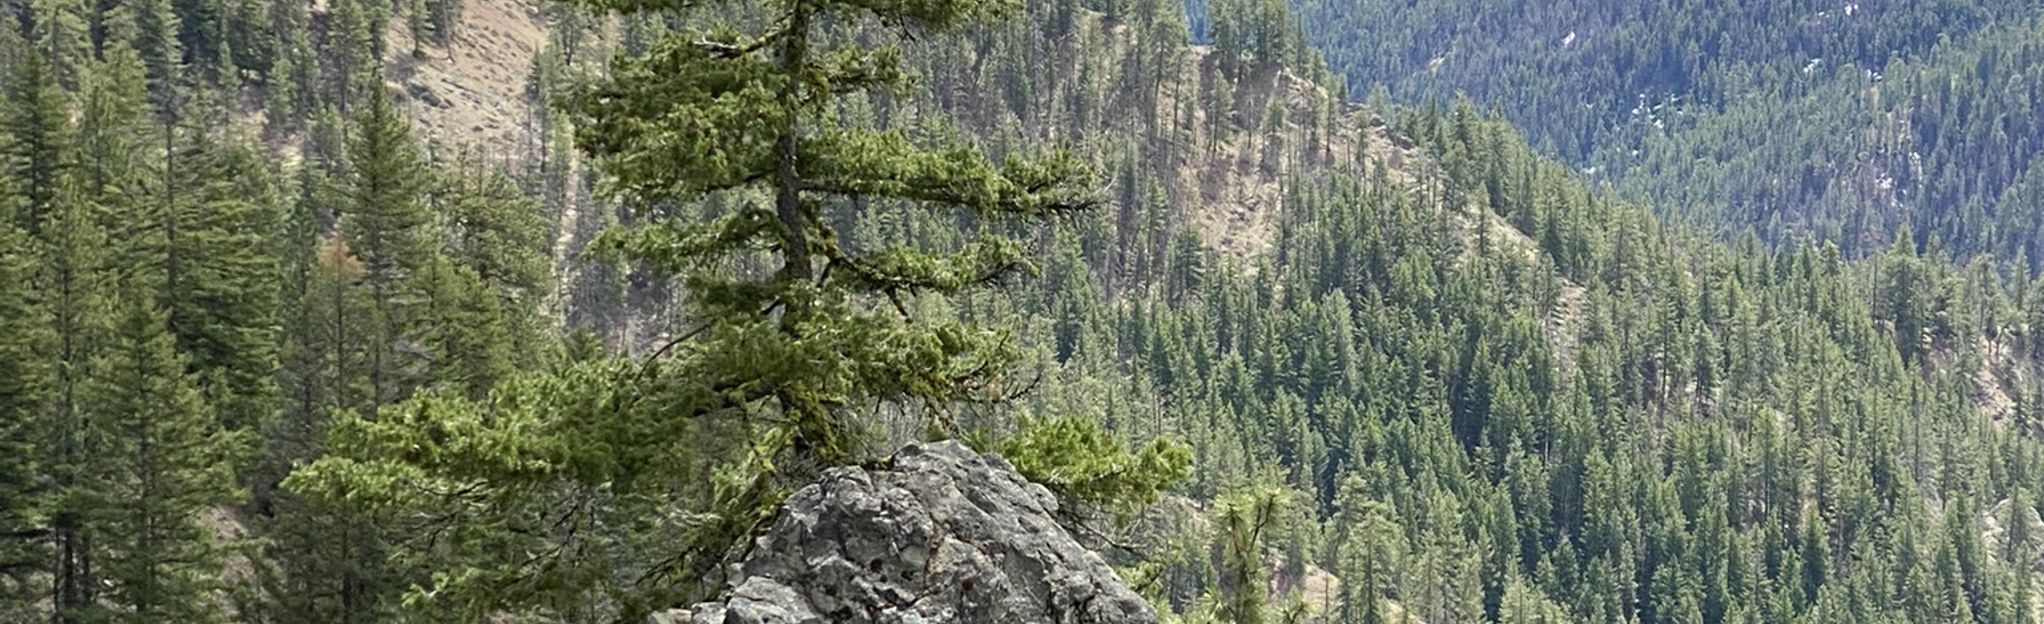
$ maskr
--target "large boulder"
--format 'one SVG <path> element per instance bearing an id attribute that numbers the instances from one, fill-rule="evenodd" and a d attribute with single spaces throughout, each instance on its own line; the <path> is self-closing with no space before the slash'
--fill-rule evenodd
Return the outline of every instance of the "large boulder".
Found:
<path id="1" fill-rule="evenodd" d="M 991 623 L 1134 624 L 1158 622 L 1152 607 L 1125 586 L 1100 556 L 1078 544 L 1054 518 L 1058 504 L 1049 491 L 1024 479 L 1000 457 L 979 454 L 955 442 L 904 447 L 885 468 L 838 467 L 788 498 L 773 528 L 758 540 L 721 600 L 653 616 L 652 624 Z"/>

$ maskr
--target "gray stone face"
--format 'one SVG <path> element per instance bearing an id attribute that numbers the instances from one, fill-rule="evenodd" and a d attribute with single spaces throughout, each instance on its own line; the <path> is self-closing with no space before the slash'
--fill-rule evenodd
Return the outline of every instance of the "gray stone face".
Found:
<path id="1" fill-rule="evenodd" d="M 1125 586 L 1101 557 L 1080 545 L 1053 519 L 1058 505 L 1049 491 L 1024 479 L 999 457 L 981 455 L 955 442 L 904 447 L 887 469 L 838 468 L 788 498 L 774 527 L 758 540 L 722 601 L 655 615 L 649 624 L 809 624 L 813 623 L 940 624 L 1150 624 L 1158 621 L 1150 606 Z"/>

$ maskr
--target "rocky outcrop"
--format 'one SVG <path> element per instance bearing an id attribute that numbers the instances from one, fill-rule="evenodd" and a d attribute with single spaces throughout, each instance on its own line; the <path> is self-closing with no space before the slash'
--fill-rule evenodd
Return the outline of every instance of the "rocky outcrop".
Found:
<path id="1" fill-rule="evenodd" d="M 1004 460 L 948 442 L 905 447 L 883 468 L 838 467 L 790 497 L 772 529 L 758 540 L 721 600 L 653 616 L 651 624 L 991 623 L 1132 624 L 1157 622 L 1151 606 L 1124 585 L 1101 557 L 1079 545 L 1054 518 L 1058 504 L 1049 491 L 1024 479 Z"/>

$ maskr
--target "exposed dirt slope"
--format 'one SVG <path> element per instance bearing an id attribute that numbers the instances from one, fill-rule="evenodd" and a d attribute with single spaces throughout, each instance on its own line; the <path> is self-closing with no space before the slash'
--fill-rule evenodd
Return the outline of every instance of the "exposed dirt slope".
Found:
<path id="1" fill-rule="evenodd" d="M 527 0 L 466 0 L 461 24 L 447 45 L 425 44 L 423 58 L 413 56 L 414 43 L 403 16 L 394 17 L 387 27 L 388 53 L 385 76 L 391 87 L 410 100 L 415 134 L 440 149 L 475 150 L 496 160 L 522 155 L 532 139 L 528 124 L 535 102 L 525 94 L 534 57 L 545 43 L 547 30 L 536 6 Z"/>

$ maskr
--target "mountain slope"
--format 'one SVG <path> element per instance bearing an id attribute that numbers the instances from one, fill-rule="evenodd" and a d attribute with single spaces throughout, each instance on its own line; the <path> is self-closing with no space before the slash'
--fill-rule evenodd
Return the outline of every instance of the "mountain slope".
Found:
<path id="1" fill-rule="evenodd" d="M 1679 2 L 1474 2 L 1463 0 L 1346 3 L 1299 0 L 1292 2 L 1310 39 L 1325 52 L 1331 66 L 1360 89 L 1382 83 L 1400 100 L 1447 99 L 1463 92 L 1487 106 L 1496 106 L 1529 131 L 1536 144 L 1577 162 L 1608 142 L 1620 148 L 1638 141 L 1644 106 L 1705 110 L 1731 104 L 1751 94 L 1795 93 L 1810 86 L 1800 71 L 1807 66 L 1879 68 L 1894 58 L 1914 56 L 1946 40 L 1961 40 L 1991 23 L 2025 16 L 2031 7 L 2021 2 L 1829 2 L 1794 0 L 1729 5 Z"/>
<path id="2" fill-rule="evenodd" d="M 2038 36 L 2044 13 L 1989 28 L 1876 71 L 1850 67 L 1811 73 L 1820 77 L 1807 95 L 1780 101 L 1754 99 L 1697 115 L 1692 126 L 1651 137 L 1632 154 L 1601 153 L 1594 161 L 1614 181 L 1700 222 L 1753 226 L 1772 240 L 1803 232 L 1837 242 L 1855 256 L 1882 249 L 1897 232 L 1912 231 L 1916 241 L 1962 257 L 1984 253 L 2034 270 L 2044 253 L 2044 217 L 2034 200 L 2044 142 L 2044 86 L 2037 78 L 2044 55 L 2044 40 Z"/>
<path id="3" fill-rule="evenodd" d="M 1302 0 L 1296 3 L 1312 40 L 1326 48 L 1330 64 L 1360 88 L 1383 84 L 1395 100 L 1414 102 L 1465 95 L 1519 123 L 1537 145 L 1693 226 L 1739 235 L 1751 230 L 1772 243 L 1807 235 L 1838 243 L 1850 257 L 1871 256 L 1906 226 L 1921 243 L 1962 258 L 1985 253 L 2035 269 L 2037 219 L 2026 196 L 2038 139 L 2034 95 L 2036 6 L 2015 2 L 1772 2 L 1737 5 L 1446 2 L 1345 4 Z"/>
<path id="4" fill-rule="evenodd" d="M 447 41 L 428 41 L 416 46 L 404 17 L 392 17 L 385 29 L 388 49 L 383 69 L 390 87 L 405 96 L 416 134 L 423 140 L 455 150 L 475 150 L 494 159 L 525 158 L 541 140 L 534 117 L 537 103 L 528 93 L 537 55 L 547 44 L 548 28 L 539 8 L 527 0 L 464 0 L 460 25 Z M 414 48 L 423 50 L 423 56 L 413 56 Z"/>
<path id="5" fill-rule="evenodd" d="M 1033 270 L 985 290 L 858 294 L 879 328 L 931 318 L 972 328 L 896 347 L 985 339 L 1014 356 L 1013 366 L 960 365 L 983 383 L 967 401 L 863 400 L 863 385 L 900 386 L 892 374 L 823 376 L 843 391 L 818 398 L 876 450 L 941 435 L 1008 452 L 1022 472 L 1055 487 L 1135 589 L 1180 621 L 1699 622 L 2023 621 L 2042 592 L 2031 579 L 2044 544 L 2032 519 L 2043 491 L 2044 293 L 1985 262 L 1961 270 L 1907 241 L 1875 253 L 1800 240 L 1723 242 L 1625 201 L 1473 105 L 1364 110 L 1316 66 L 1280 2 L 1216 4 L 1213 46 L 1192 46 L 1175 1 L 1024 2 L 1009 20 L 908 38 L 885 24 L 829 29 L 831 45 L 900 44 L 920 79 L 908 90 L 839 99 L 830 122 L 896 130 L 918 145 L 960 136 L 1000 158 L 1064 144 L 1102 171 L 1101 208 L 1043 227 L 889 201 L 816 201 L 848 250 L 956 251 L 985 233 L 1018 239 Z M 356 67 L 375 32 L 401 50 L 422 2 L 350 33 L 350 21 L 392 5 L 333 0 L 308 20 L 318 79 L 251 66 L 215 76 L 198 56 L 186 82 L 148 81 L 151 64 L 58 59 L 127 78 L 131 120 L 107 113 L 110 89 L 79 90 L 82 115 L 65 115 L 71 88 L 47 72 L 9 71 L 0 267 L 30 279 L 1 281 L 2 352 L 29 361 L 0 406 L 35 435 L 0 431 L 37 461 L 0 463 L 5 494 L 58 517 L 129 518 L 93 492 L 135 492 L 134 483 L 93 481 L 126 449 L 103 424 L 127 411 L 42 401 L 117 360 L 56 347 L 97 344 L 94 296 L 131 303 L 165 295 L 179 313 L 177 355 L 248 365 L 163 376 L 247 423 L 209 429 L 251 448 L 183 476 L 247 494 L 206 502 L 246 509 L 209 518 L 245 520 L 257 590 L 232 615 L 252 621 L 598 621 L 688 604 L 711 581 L 693 551 L 739 558 L 765 517 L 723 511 L 769 509 L 781 493 L 752 487 L 783 460 L 790 401 L 704 381 L 727 368 L 676 366 L 705 326 L 691 288 L 647 270 L 593 262 L 591 238 L 635 217 L 602 200 L 572 147 L 573 117 L 493 108 L 526 49 L 536 106 L 601 77 L 609 50 L 636 51 L 665 31 L 758 17 L 778 7 L 741 2 L 629 21 L 552 8 L 539 19 L 512 4 L 469 6 L 472 18 L 507 22 L 393 67 Z M 6 514 L 0 537 L 41 559 L 1 570 L 0 593 L 42 601 L 60 561 L 40 514 Z M 166 130 L 145 106 L 149 94 L 205 96 L 211 87 L 269 123 L 266 146 L 203 114 Z M 690 224 L 760 197 L 749 190 L 637 208 Z M 734 367 L 827 361 L 833 352 L 738 350 Z M 35 50 L 65 50 L 62 31 L 45 47 L 0 46 L 8 70 L 37 69 Z M 475 165 L 447 158 L 465 138 L 511 145 Z M 777 307 L 721 316 L 775 335 Z M 1172 496 L 1134 523 L 1102 521 L 1141 508 L 1166 480 Z M 464 56 L 461 44 L 511 44 L 512 60 Z M 91 399 L 131 398 L 117 382 L 77 383 Z M 123 182 L 49 193 L 74 163 L 82 180 Z M 112 177 L 120 155 L 138 155 L 135 179 Z M 301 160 L 261 158 L 277 144 L 299 146 Z M 689 408 L 734 397 L 722 419 Z M 115 292 L 67 290 L 79 274 Z M 1765 127 L 1788 130 L 1807 113 L 1782 114 Z M 38 140 L 77 131 L 82 148 Z M 403 86 L 393 101 L 362 81 Z M 414 140 L 408 117 L 443 144 Z M 64 593 L 70 609 L 102 606 Z"/>

